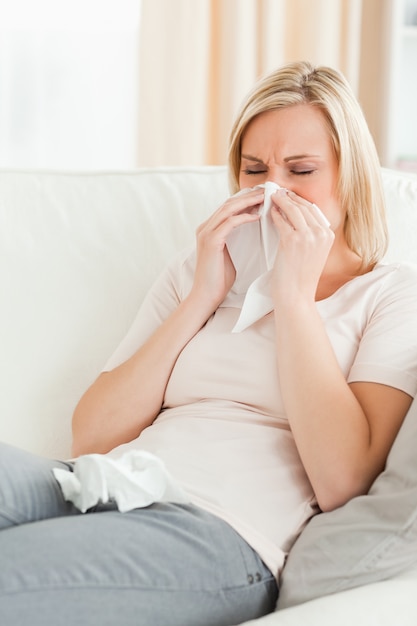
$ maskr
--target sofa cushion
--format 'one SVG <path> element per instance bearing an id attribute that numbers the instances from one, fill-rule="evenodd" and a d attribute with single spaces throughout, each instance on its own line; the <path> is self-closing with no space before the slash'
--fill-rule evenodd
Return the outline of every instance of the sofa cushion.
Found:
<path id="1" fill-rule="evenodd" d="M 0 171 L 0 284 L 2 299 L 0 310 L 1 345 L 0 374 L 2 389 L 0 396 L 0 440 L 46 456 L 65 458 L 71 454 L 71 415 L 78 400 L 97 375 L 128 329 L 147 290 L 166 263 L 177 251 L 193 242 L 197 225 L 211 213 L 228 195 L 226 168 L 214 167 L 153 168 L 123 172 L 82 172 Z"/>
<path id="2" fill-rule="evenodd" d="M 411 407 L 389 454 L 384 472 L 376 479 L 368 495 L 357 497 L 334 511 L 320 514 L 311 520 L 292 548 L 283 571 L 278 608 L 284 608 L 329 594 L 397 576 L 417 565 L 417 398 Z"/>

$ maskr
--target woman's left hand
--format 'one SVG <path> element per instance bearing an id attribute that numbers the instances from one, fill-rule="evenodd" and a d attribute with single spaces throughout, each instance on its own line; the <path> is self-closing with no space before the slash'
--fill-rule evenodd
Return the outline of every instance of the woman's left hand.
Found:
<path id="1" fill-rule="evenodd" d="M 291 296 L 297 297 L 302 296 L 314 301 L 318 283 L 334 241 L 335 235 L 329 226 L 327 221 L 315 205 L 290 191 L 278 190 L 272 197 L 271 217 L 275 226 L 279 232 L 280 240 L 273 270 L 273 297 L 279 299 L 284 298 L 287 303 L 291 300 Z"/>

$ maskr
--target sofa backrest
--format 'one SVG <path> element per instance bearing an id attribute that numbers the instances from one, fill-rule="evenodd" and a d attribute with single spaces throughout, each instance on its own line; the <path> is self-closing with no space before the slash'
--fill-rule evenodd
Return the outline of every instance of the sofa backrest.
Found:
<path id="1" fill-rule="evenodd" d="M 44 455 L 65 458 L 70 455 L 70 420 L 77 401 L 96 376 L 128 328 L 145 293 L 168 259 L 178 250 L 193 243 L 196 228 L 229 194 L 225 167 L 147 169 L 129 172 L 77 173 L 26 171 L 0 171 L 0 277 L 1 295 L 0 320 L 0 439 Z M 387 259 L 402 258 L 417 262 L 417 176 L 384 170 L 383 175 L 387 194 L 389 225 L 392 236 Z"/>

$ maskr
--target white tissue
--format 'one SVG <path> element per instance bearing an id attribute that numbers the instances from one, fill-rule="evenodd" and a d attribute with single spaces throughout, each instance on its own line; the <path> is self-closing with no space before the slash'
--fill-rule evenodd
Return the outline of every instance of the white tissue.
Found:
<path id="1" fill-rule="evenodd" d="M 271 271 L 274 263 L 279 241 L 278 232 L 273 223 L 270 212 L 272 202 L 271 197 L 280 186 L 269 181 L 264 184 L 257 186 L 265 189 L 264 202 L 259 211 L 260 219 L 256 222 L 245 224 L 231 232 L 227 240 L 227 247 L 232 261 L 236 270 L 236 277 L 234 285 L 223 303 L 223 306 L 242 306 L 241 313 L 232 331 L 233 333 L 241 332 L 273 310 L 273 303 L 270 293 L 270 283 Z M 317 206 L 312 205 L 326 224 L 330 226 L 329 222 Z"/>
<path id="2" fill-rule="evenodd" d="M 126 453 L 117 459 L 112 458 L 107 455 L 93 454 L 81 456 L 75 462 L 74 471 L 71 472 L 57 468 L 53 469 L 53 473 L 62 490 L 65 500 L 70 501 L 83 513 L 97 504 L 114 500 L 122 513 L 137 508 L 145 507 L 155 502 L 164 502 L 187 503 L 189 499 L 186 494 L 175 482 L 166 469 L 162 460 L 152 454 L 142 450 L 133 450 Z"/>
<path id="3" fill-rule="evenodd" d="M 227 240 L 227 247 L 232 261 L 236 270 L 236 277 L 233 287 L 224 302 L 223 306 L 242 306 L 241 314 L 232 332 L 240 332 L 272 310 L 273 306 L 269 293 L 269 270 L 273 267 L 279 239 L 278 231 L 274 227 L 270 213 L 272 194 L 281 187 L 275 183 L 269 181 L 259 187 L 265 188 L 264 202 L 259 211 L 260 219 L 256 222 L 245 224 L 231 232 Z"/>
<path id="4" fill-rule="evenodd" d="M 281 187 L 271 181 L 259 186 L 265 189 L 264 202 L 259 210 L 260 220 L 243 225 L 231 232 L 227 240 L 227 247 L 232 261 L 236 270 L 236 278 L 232 290 L 236 294 L 245 294 L 253 281 L 266 271 L 272 268 L 274 261 L 278 244 L 278 233 L 272 222 L 270 214 L 272 194 Z"/>

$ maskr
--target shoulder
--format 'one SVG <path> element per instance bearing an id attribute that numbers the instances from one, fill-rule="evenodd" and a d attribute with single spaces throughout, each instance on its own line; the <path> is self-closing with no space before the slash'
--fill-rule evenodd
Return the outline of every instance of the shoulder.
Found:
<path id="1" fill-rule="evenodd" d="M 384 264 L 383 262 L 379 264 L 381 267 L 385 267 L 392 270 L 390 271 L 398 277 L 403 277 L 406 279 L 410 279 L 415 282 L 417 278 L 417 264 L 406 261 L 401 262 L 391 263 Z"/>
<path id="2" fill-rule="evenodd" d="M 375 277 L 380 279 L 381 292 L 385 293 L 389 292 L 404 293 L 404 295 L 417 296 L 417 265 L 410 262 L 387 263 L 380 263 L 375 267 L 372 273 Z"/>
<path id="3" fill-rule="evenodd" d="M 374 321 L 379 320 L 392 325 L 408 327 L 409 332 L 416 336 L 417 300 L 417 265 L 407 262 L 398 262 L 400 263 L 380 264 L 370 273 L 375 275 L 374 289 L 371 289 L 370 302 L 371 306 L 368 311 Z"/>
<path id="4" fill-rule="evenodd" d="M 374 268 L 369 274 L 377 274 L 389 276 L 390 275 L 397 275 L 410 276 L 416 278 L 417 276 L 417 264 L 407 261 L 387 262 L 381 261 L 376 264 Z"/>
<path id="5" fill-rule="evenodd" d="M 347 300 L 351 303 L 361 304 L 361 308 L 371 312 L 377 307 L 388 303 L 391 301 L 400 303 L 404 299 L 411 298 L 417 301 L 417 265 L 412 263 L 406 262 L 388 263 L 378 262 L 372 270 L 353 279 L 349 282 L 335 294 L 342 301 L 342 305 L 345 306 Z M 328 300 L 332 301 L 332 297 Z"/>

